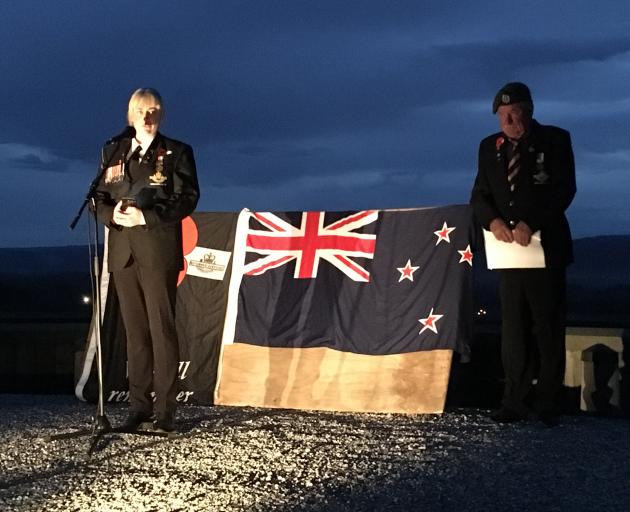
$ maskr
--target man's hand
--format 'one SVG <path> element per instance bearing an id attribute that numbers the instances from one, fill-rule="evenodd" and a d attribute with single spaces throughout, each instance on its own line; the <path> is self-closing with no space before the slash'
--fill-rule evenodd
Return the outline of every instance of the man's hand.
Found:
<path id="1" fill-rule="evenodd" d="M 147 225 L 143 214 L 141 210 L 132 206 L 127 206 L 123 212 L 121 209 L 122 201 L 119 201 L 114 208 L 112 220 L 116 224 L 125 227 L 132 227 L 140 225 Z"/>
<path id="2" fill-rule="evenodd" d="M 519 221 L 513 231 L 513 237 L 516 242 L 520 245 L 525 246 L 529 245 L 531 240 L 532 232 L 531 228 L 523 221 Z"/>
<path id="3" fill-rule="evenodd" d="M 495 219 L 491 221 L 489 228 L 497 240 L 508 243 L 511 243 L 514 239 L 513 233 L 508 227 L 503 220 L 499 218 L 495 218 Z"/>

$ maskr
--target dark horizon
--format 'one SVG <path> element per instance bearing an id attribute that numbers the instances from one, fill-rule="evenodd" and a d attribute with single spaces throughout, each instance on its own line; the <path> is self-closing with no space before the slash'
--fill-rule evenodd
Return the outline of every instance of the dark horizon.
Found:
<path id="1" fill-rule="evenodd" d="M 93 246 L 93 242 L 86 242 L 84 243 L 62 245 L 42 245 L 16 246 L 4 247 L 0 246 L 0 251 L 19 250 L 57 249 L 66 248 L 76 248 L 80 247 L 85 248 L 89 246 Z M 574 237 L 572 242 L 577 243 L 580 241 L 607 238 L 626 238 L 630 239 L 630 234 L 599 234 L 595 235 L 579 237 Z M 102 249 L 103 244 L 102 237 L 100 237 L 99 245 Z"/>
<path id="2" fill-rule="evenodd" d="M 5 292 L 0 299 L 0 320 L 39 319 L 50 321 L 63 317 L 70 319 L 83 318 L 87 320 L 91 314 L 91 306 L 80 303 L 82 295 L 90 295 L 90 259 L 87 245 L 45 248 L 0 248 L 0 280 Z M 630 275 L 625 270 L 630 249 L 630 235 L 613 235 L 580 239 L 575 240 L 575 262 L 567 268 L 569 324 L 618 327 L 630 325 Z M 477 316 L 476 320 L 481 323 L 497 323 L 499 319 L 496 273 L 485 269 L 483 255 L 479 255 L 475 261 L 475 312 L 482 308 L 488 311 L 485 317 Z"/>

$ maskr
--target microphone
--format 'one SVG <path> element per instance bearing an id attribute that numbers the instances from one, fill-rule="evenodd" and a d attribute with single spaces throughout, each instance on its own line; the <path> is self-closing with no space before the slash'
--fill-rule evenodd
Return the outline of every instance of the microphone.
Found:
<path id="1" fill-rule="evenodd" d="M 106 141 L 106 145 L 117 143 L 125 139 L 131 139 L 135 137 L 136 133 L 136 129 L 132 126 L 127 126 L 122 132 Z"/>

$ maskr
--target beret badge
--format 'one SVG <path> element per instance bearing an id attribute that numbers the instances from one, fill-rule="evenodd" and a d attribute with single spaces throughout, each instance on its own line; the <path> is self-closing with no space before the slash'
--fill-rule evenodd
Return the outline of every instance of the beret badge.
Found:
<path id="1" fill-rule="evenodd" d="M 502 105 L 509 105 L 517 103 L 524 103 L 529 104 L 531 110 L 533 113 L 533 102 L 529 88 L 524 84 L 520 82 L 512 82 L 505 85 L 498 91 L 493 100 L 492 111 L 496 114 L 498 108 Z"/>

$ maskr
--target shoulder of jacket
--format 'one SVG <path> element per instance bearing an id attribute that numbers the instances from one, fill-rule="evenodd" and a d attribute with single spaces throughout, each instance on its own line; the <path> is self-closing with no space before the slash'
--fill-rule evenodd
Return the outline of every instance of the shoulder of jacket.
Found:
<path id="1" fill-rule="evenodd" d="M 106 161 L 116 155 L 116 153 L 122 153 L 123 149 L 120 145 L 116 144 L 104 144 L 102 147 L 102 154 L 104 158 L 105 162 Z"/>
<path id="2" fill-rule="evenodd" d="M 546 135 L 552 137 L 564 137 L 562 138 L 570 137 L 570 133 L 568 130 L 552 125 L 543 125 L 536 122 L 536 130 L 538 130 L 540 134 Z"/>
<path id="3" fill-rule="evenodd" d="M 181 141 L 168 137 L 161 135 L 162 141 L 165 147 L 169 149 L 181 151 L 188 149 L 192 149 L 190 145 Z"/>
<path id="4" fill-rule="evenodd" d="M 493 149 L 496 149 L 497 145 L 501 145 L 497 142 L 502 138 L 506 139 L 502 132 L 497 132 L 495 133 L 484 138 L 480 143 L 480 147 L 492 146 Z"/>

